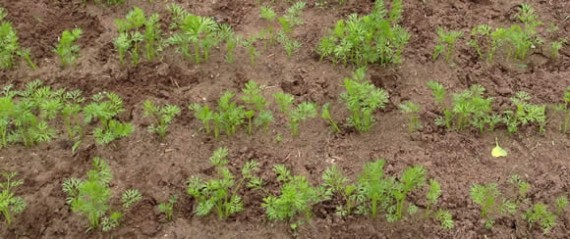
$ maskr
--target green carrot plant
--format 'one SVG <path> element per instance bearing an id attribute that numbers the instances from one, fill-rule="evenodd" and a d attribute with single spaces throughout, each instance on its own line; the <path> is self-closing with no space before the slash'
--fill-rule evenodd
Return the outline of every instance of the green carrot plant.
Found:
<path id="1" fill-rule="evenodd" d="M 78 57 L 80 49 L 80 47 L 74 43 L 81 37 L 83 32 L 81 28 L 76 28 L 70 31 L 66 30 L 64 31 L 54 51 L 55 51 L 59 58 L 61 63 L 62 67 L 65 67 L 73 65 Z"/>
<path id="2" fill-rule="evenodd" d="M 551 43 L 550 48 L 550 57 L 554 59 L 555 59 L 559 58 L 560 54 L 560 50 L 567 44 L 567 41 L 564 39 L 556 41 L 555 41 Z"/>
<path id="3" fill-rule="evenodd" d="M 515 203 L 507 199 L 503 198 L 502 194 L 499 190 L 497 184 L 489 183 L 491 184 L 476 184 L 471 187 L 470 192 L 471 200 L 476 204 L 480 206 L 480 215 L 485 221 L 484 223 L 485 227 L 489 229 L 492 228 L 495 222 L 498 218 L 508 214 L 514 214 L 517 209 Z"/>
<path id="4" fill-rule="evenodd" d="M 162 49 L 162 44 L 159 20 L 159 15 L 155 13 L 147 17 L 142 9 L 135 7 L 126 15 L 125 19 L 114 20 L 119 32 L 119 36 L 114 40 L 114 44 L 119 54 L 119 60 L 124 66 L 125 62 L 126 54 L 129 53 L 131 57 L 131 61 L 133 65 L 137 65 L 141 59 L 141 54 L 149 61 L 153 60 Z M 143 47 L 144 43 L 144 49 L 140 49 Z"/>
<path id="5" fill-rule="evenodd" d="M 549 232 L 556 224 L 557 217 L 556 214 L 549 210 L 548 204 L 541 203 L 537 203 L 523 213 L 523 217 L 529 224 L 529 230 L 532 230 L 534 224 L 537 223 L 541 228 L 545 234 Z"/>
<path id="6" fill-rule="evenodd" d="M 317 107 L 314 103 L 310 102 L 303 102 L 299 104 L 295 107 L 293 107 L 294 97 L 289 94 L 280 92 L 274 94 L 273 97 L 281 112 L 285 115 L 289 122 L 289 127 L 293 136 L 299 136 L 299 127 L 300 123 L 306 120 L 317 117 Z"/>
<path id="7" fill-rule="evenodd" d="M 260 189 L 263 183 L 261 179 L 255 175 L 259 170 L 259 163 L 255 161 L 250 161 L 245 163 L 241 170 L 241 176 L 238 180 L 227 166 L 229 162 L 228 157 L 229 151 L 225 148 L 220 148 L 215 151 L 210 159 L 210 163 L 216 168 L 216 176 L 214 179 L 206 180 L 196 176 L 191 177 L 188 182 L 187 191 L 188 195 L 196 200 L 195 213 L 199 216 L 206 216 L 213 212 L 216 213 L 219 219 L 226 219 L 233 215 L 242 211 L 243 207 L 242 197 L 238 192 L 245 187 L 251 189 Z"/>
<path id="8" fill-rule="evenodd" d="M 562 115 L 562 122 L 560 126 L 560 129 L 563 134 L 567 134 L 570 123 L 570 108 L 569 110 L 570 104 L 570 87 L 567 87 L 564 92 L 563 95 L 563 103 L 562 103 L 555 105 L 555 109 L 556 111 L 561 113 Z"/>
<path id="9" fill-rule="evenodd" d="M 107 162 L 97 157 L 93 159 L 92 168 L 87 174 L 87 179 L 72 178 L 65 180 L 62 186 L 63 191 L 67 194 L 66 202 L 70 205 L 72 211 L 86 217 L 89 224 L 88 230 L 95 230 L 100 229 L 105 232 L 110 231 L 118 226 L 123 216 L 130 208 L 141 200 L 142 196 L 138 190 L 134 189 L 128 190 L 123 193 L 121 197 L 122 209 L 113 209 L 110 202 L 113 193 L 109 185 L 113 177 L 110 167 Z"/>
<path id="10" fill-rule="evenodd" d="M 433 60 L 435 60 L 443 53 L 445 53 L 445 59 L 448 64 L 451 64 L 453 60 L 453 54 L 455 50 L 457 42 L 463 35 L 463 32 L 459 31 L 448 31 L 443 28 L 438 27 L 437 31 L 438 39 L 438 43 L 435 47 L 433 55 Z"/>
<path id="11" fill-rule="evenodd" d="M 6 222 L 7 227 L 11 226 L 13 218 L 24 211 L 27 205 L 25 200 L 21 197 L 15 195 L 14 189 L 22 185 L 24 181 L 20 180 L 14 180 L 18 173 L 12 172 L 6 172 L 2 174 L 3 180 L 0 184 L 0 212 L 4 218 Z"/>
<path id="12" fill-rule="evenodd" d="M 167 221 L 171 221 L 173 220 L 174 208 L 175 204 L 177 203 L 178 197 L 177 195 L 171 195 L 168 199 L 168 201 L 160 203 L 158 206 L 159 211 L 164 214 L 165 214 Z"/>
<path id="13" fill-rule="evenodd" d="M 0 7 L 0 69 L 4 70 L 13 68 L 15 64 L 15 60 L 18 58 L 24 59 L 27 64 L 33 69 L 37 68 L 31 58 L 29 49 L 25 49 L 20 47 L 19 43 L 19 39 L 16 32 L 11 23 L 5 20 L 7 13 L 5 9 Z"/>
<path id="14" fill-rule="evenodd" d="M 301 48 L 302 44 L 294 39 L 288 37 L 284 32 L 280 32 L 278 35 L 277 39 L 278 41 L 282 46 L 286 53 L 289 58 Z"/>
<path id="15" fill-rule="evenodd" d="M 427 216 L 431 217 L 440 222 L 440 224 L 444 229 L 448 230 L 453 229 L 455 225 L 452 214 L 449 211 L 441 209 L 434 211 L 434 208 L 442 194 L 440 182 L 430 178 L 428 188 L 426 195 L 427 202 L 426 215 Z"/>
<path id="16" fill-rule="evenodd" d="M 94 137 L 97 144 L 104 145 L 108 144 L 115 140 L 126 137 L 133 133 L 135 127 L 130 123 L 124 123 L 115 119 L 118 115 L 124 111 L 122 99 L 115 93 L 99 93 L 92 97 L 93 102 L 85 106 L 82 111 L 84 118 L 84 122 L 87 124 L 97 121 L 99 122 L 99 126 L 94 129 L 93 132 Z"/>
<path id="17" fill-rule="evenodd" d="M 543 133 L 545 131 L 546 119 L 546 105 L 540 105 L 532 104 L 528 102 L 531 98 L 529 94 L 525 92 L 517 92 L 514 97 L 510 98 L 512 102 L 516 108 L 515 110 L 508 110 L 504 112 L 504 122 L 507 126 L 508 132 L 514 133 L 522 126 L 529 124 L 533 124 L 538 126 L 539 132 Z"/>
<path id="18" fill-rule="evenodd" d="M 333 165 L 327 168 L 326 168 L 322 175 L 323 186 L 326 191 L 326 195 L 331 195 L 331 199 L 337 197 L 341 202 L 341 204 L 336 206 L 336 214 L 341 217 L 346 217 L 352 214 L 355 209 L 360 201 L 362 201 L 362 197 L 357 193 L 360 188 L 358 184 L 350 183 L 349 179 L 343 175 L 342 171 L 335 165 Z"/>
<path id="19" fill-rule="evenodd" d="M 163 106 L 157 106 L 153 101 L 147 100 L 143 103 L 144 117 L 151 118 L 152 122 L 148 127 L 149 132 L 157 134 L 162 141 L 168 132 L 169 131 L 169 127 L 174 118 L 179 115 L 181 111 L 179 107 L 175 105 L 167 104 Z"/>
<path id="20" fill-rule="evenodd" d="M 334 133 L 340 133 L 341 131 L 341 130 L 338 125 L 334 118 L 332 116 L 330 112 L 330 103 L 327 103 L 323 105 L 321 111 L 321 118 L 327 122 L 333 130 Z"/>
<path id="21" fill-rule="evenodd" d="M 227 91 L 218 99 L 217 111 L 213 111 L 206 105 L 202 105 L 195 103 L 190 105 L 189 109 L 193 111 L 196 118 L 201 121 L 207 133 L 212 133 L 217 140 L 222 132 L 228 136 L 232 136 L 236 134 L 239 127 L 245 122 L 246 116 L 246 112 L 245 108 L 234 100 L 235 93 Z"/>
<path id="22" fill-rule="evenodd" d="M 339 20 L 329 34 L 320 40 L 316 50 L 322 59 L 329 58 L 335 63 L 352 64 L 360 66 L 377 63 L 382 64 L 397 64 L 402 62 L 402 54 L 410 38 L 410 34 L 402 27 L 398 25 L 402 12 L 402 0 L 394 0 L 392 3 L 392 9 L 388 12 L 385 7 L 383 1 L 376 1 L 373 12 L 365 16 L 350 15 L 347 20 Z"/>
<path id="23" fill-rule="evenodd" d="M 195 64 L 199 64 L 209 59 L 211 49 L 219 45 L 222 40 L 218 32 L 220 27 L 213 18 L 195 15 L 185 12 L 178 14 L 180 7 L 171 7 L 171 12 L 176 14 L 174 20 L 177 21 L 174 26 L 176 27 L 177 32 L 167 39 L 167 43 L 176 47 L 177 51 L 181 52 L 183 56 L 189 59 L 193 58 Z"/>
<path id="24" fill-rule="evenodd" d="M 352 78 L 345 78 L 344 83 L 345 91 L 340 96 L 350 112 L 348 120 L 349 125 L 353 127 L 360 132 L 366 132 L 370 130 L 374 122 L 374 113 L 379 109 L 383 109 L 388 102 L 389 96 L 385 90 L 376 87 L 365 79 L 366 75 L 366 68 L 363 67 L 356 70 L 353 74 Z"/>
<path id="25" fill-rule="evenodd" d="M 422 124 L 421 122 L 420 115 L 421 107 L 417 104 L 411 101 L 406 101 L 399 106 L 402 113 L 407 116 L 408 120 L 408 133 L 412 133 L 422 128 Z"/>
<path id="26" fill-rule="evenodd" d="M 248 81 L 242 90 L 242 95 L 241 99 L 246 105 L 248 111 L 245 112 L 248 124 L 248 134 L 253 135 L 253 126 L 263 128 L 267 132 L 270 124 L 274 119 L 271 111 L 267 109 L 268 102 L 262 94 L 262 89 L 258 84 L 253 81 Z"/>
<path id="27" fill-rule="evenodd" d="M 267 217 L 273 221 L 286 221 L 294 231 L 299 225 L 311 220 L 313 206 L 328 198 L 323 187 L 313 187 L 306 178 L 302 176 L 294 175 L 284 165 L 278 164 L 273 167 L 273 171 L 276 173 L 278 182 L 280 182 L 281 186 L 278 195 L 268 195 L 263 200 L 262 206 L 265 210 Z"/>

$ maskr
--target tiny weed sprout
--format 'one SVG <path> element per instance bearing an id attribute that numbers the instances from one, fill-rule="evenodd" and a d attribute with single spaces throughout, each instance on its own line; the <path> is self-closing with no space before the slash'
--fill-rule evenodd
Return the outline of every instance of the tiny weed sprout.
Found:
<path id="1" fill-rule="evenodd" d="M 210 159 L 210 163 L 216 168 L 216 178 L 207 180 L 194 176 L 189 179 L 186 193 L 196 200 L 195 213 L 199 216 L 207 216 L 213 211 L 217 214 L 219 219 L 226 219 L 233 215 L 242 211 L 243 207 L 242 197 L 237 193 L 245 187 L 252 189 L 260 189 L 263 183 L 261 179 L 255 175 L 259 170 L 259 163 L 255 161 L 250 161 L 245 163 L 241 170 L 241 176 L 238 180 L 227 166 L 229 162 L 228 157 L 229 151 L 225 148 L 220 148 L 215 151 Z"/>
<path id="2" fill-rule="evenodd" d="M 162 50 L 159 21 L 159 14 L 153 14 L 147 17 L 142 9 L 135 7 L 126 15 L 125 19 L 120 19 L 114 20 L 119 32 L 119 36 L 114 40 L 114 44 L 119 54 L 119 59 L 122 65 L 125 63 L 125 58 L 127 53 L 130 53 L 131 57 L 131 61 L 133 65 L 137 65 L 140 61 L 142 52 L 147 60 L 153 60 L 158 52 Z M 142 49 L 142 44 L 144 44 L 144 49 Z"/>
<path id="3" fill-rule="evenodd" d="M 454 53 L 457 41 L 463 36 L 463 32 L 459 31 L 448 31 L 440 27 L 437 30 L 438 39 L 438 43 L 434 49 L 433 58 L 435 60 L 443 53 L 445 53 L 445 59 L 448 64 L 451 64 L 453 60 L 453 53 Z"/>
<path id="4" fill-rule="evenodd" d="M 340 133 L 341 131 L 337 123 L 332 116 L 330 112 L 330 105 L 331 104 L 327 103 L 322 106 L 321 114 L 321 118 L 327 122 L 330 126 L 332 129 L 334 133 Z"/>
<path id="5" fill-rule="evenodd" d="M 4 218 L 8 227 L 10 227 L 14 216 L 23 212 L 26 207 L 26 201 L 21 197 L 15 195 L 14 189 L 19 186 L 23 184 L 23 180 L 14 180 L 18 173 L 12 172 L 8 173 L 2 173 L 3 181 L 0 182 L 0 191 L 1 189 L 0 198 L 0 212 Z"/>
<path id="6" fill-rule="evenodd" d="M 556 224 L 557 216 L 552 212 L 548 209 L 548 205 L 541 203 L 537 203 L 523 213 L 523 217 L 528 223 L 531 231 L 533 226 L 536 222 L 540 226 L 544 233 L 548 233 Z"/>
<path id="7" fill-rule="evenodd" d="M 83 108 L 84 121 L 88 124 L 94 121 L 99 121 L 99 127 L 96 127 L 93 131 L 96 143 L 102 145 L 108 144 L 115 140 L 129 136 L 134 130 L 134 126 L 130 123 L 123 123 L 114 119 L 120 113 L 124 111 L 122 99 L 115 93 L 100 93 L 93 96 L 92 98 L 94 102 L 87 105 Z"/>
<path id="8" fill-rule="evenodd" d="M 278 195 L 269 195 L 263 199 L 262 207 L 264 208 L 267 216 L 270 220 L 284 221 L 288 222 L 294 230 L 298 225 L 311 220 L 312 212 L 312 207 L 322 201 L 327 199 L 324 188 L 312 186 L 306 178 L 302 176 L 293 175 L 284 165 L 275 165 L 273 170 L 277 175 L 277 180 L 282 184 Z"/>
<path id="9" fill-rule="evenodd" d="M 472 200 L 475 204 L 479 205 L 481 209 L 480 213 L 481 217 L 485 220 L 485 227 L 489 229 L 492 228 L 497 218 L 507 213 L 512 214 L 516 211 L 516 204 L 513 202 L 502 198 L 501 193 L 498 189 L 496 184 L 476 184 L 471 187 L 470 191 L 470 195 Z"/>
<path id="10" fill-rule="evenodd" d="M 168 201 L 160 203 L 158 206 L 158 209 L 161 213 L 165 214 L 166 218 L 168 221 L 172 221 L 173 219 L 174 207 L 178 199 L 178 196 L 176 195 L 171 195 L 168 200 Z"/>
<path id="11" fill-rule="evenodd" d="M 80 47 L 74 43 L 81 37 L 83 32 L 81 28 L 77 28 L 70 31 L 66 29 L 62 34 L 61 39 L 60 37 L 59 42 L 54 50 L 60 59 L 61 65 L 64 67 L 70 66 L 74 64 L 76 59 L 78 58 Z"/>
<path id="12" fill-rule="evenodd" d="M 402 27 L 397 24 L 401 16 L 403 10 L 402 6 L 403 0 L 394 0 L 392 3 L 392 8 L 390 12 L 387 11 L 383 1 L 376 1 L 372 14 L 360 17 L 355 14 L 349 16 L 347 20 L 340 20 L 327 36 L 321 39 L 316 50 L 322 59 L 329 58 L 334 62 L 346 64 L 350 63 L 360 66 L 377 63 L 384 64 L 397 64 L 402 62 L 402 53 L 406 46 L 410 38 L 410 34 Z"/>
<path id="13" fill-rule="evenodd" d="M 175 105 L 168 104 L 163 106 L 158 106 L 153 102 L 149 100 L 146 100 L 143 105 L 144 112 L 144 116 L 151 119 L 152 123 L 148 127 L 149 132 L 157 134 L 162 141 L 168 132 L 170 124 L 175 117 L 179 115 L 181 111 L 179 107 Z"/>
<path id="14" fill-rule="evenodd" d="M 422 128 L 422 124 L 420 119 L 420 115 L 421 107 L 417 104 L 411 101 L 406 101 L 400 105 L 400 109 L 402 113 L 406 115 L 408 119 L 408 133 L 412 133 Z"/>
<path id="15" fill-rule="evenodd" d="M 28 65 L 33 69 L 37 68 L 31 59 L 28 49 L 24 49 L 20 48 L 19 41 L 17 34 L 11 23 L 5 20 L 7 13 L 4 8 L 0 7 L 0 69 L 4 70 L 14 68 L 16 58 L 20 57 L 25 60 Z"/>
<path id="16" fill-rule="evenodd" d="M 174 25 L 178 31 L 169 38 L 167 39 L 167 43 L 176 47 L 177 50 L 185 57 L 189 59 L 193 58 L 195 63 L 199 64 L 209 59 L 211 49 L 219 45 L 222 40 L 218 32 L 220 27 L 215 20 L 209 17 L 204 17 L 191 14 L 185 11 L 179 6 L 172 5 L 170 9 L 176 22 Z"/>
<path id="17" fill-rule="evenodd" d="M 348 119 L 349 125 L 361 132 L 366 132 L 370 130 L 374 122 L 374 114 L 376 110 L 384 108 L 389 98 L 388 93 L 384 90 L 376 87 L 371 83 L 365 80 L 366 72 L 366 68 L 359 68 L 353 74 L 352 78 L 345 78 L 344 81 L 345 92 L 342 93 L 340 97 L 351 113 Z"/>
<path id="18" fill-rule="evenodd" d="M 124 213 L 130 208 L 141 200 L 142 196 L 139 191 L 133 189 L 125 191 L 121 197 L 122 210 L 113 210 L 110 203 L 111 198 L 113 194 L 109 185 L 112 179 L 112 173 L 110 167 L 107 162 L 100 158 L 93 158 L 92 168 L 87 174 L 87 178 L 83 180 L 75 178 L 65 180 L 62 187 L 67 196 L 66 202 L 71 206 L 72 211 L 86 217 L 89 224 L 89 230 L 95 230 L 100 228 L 103 231 L 107 232 L 117 227 Z"/>

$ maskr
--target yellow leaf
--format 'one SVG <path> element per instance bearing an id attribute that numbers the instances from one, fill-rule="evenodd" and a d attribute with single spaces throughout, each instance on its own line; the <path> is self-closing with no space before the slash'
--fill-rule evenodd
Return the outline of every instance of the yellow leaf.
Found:
<path id="1" fill-rule="evenodd" d="M 492 152 L 491 152 L 493 157 L 497 158 L 500 157 L 504 157 L 508 155 L 507 151 L 500 147 L 496 138 L 496 147 L 493 148 Z"/>

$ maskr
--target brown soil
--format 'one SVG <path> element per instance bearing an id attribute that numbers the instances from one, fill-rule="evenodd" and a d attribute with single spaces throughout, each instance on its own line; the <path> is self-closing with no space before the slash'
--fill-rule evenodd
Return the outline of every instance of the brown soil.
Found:
<path id="1" fill-rule="evenodd" d="M 29 47 L 40 68 L 33 72 L 23 65 L 16 70 L 0 73 L 1 85 L 12 84 L 19 86 L 38 78 L 55 87 L 78 88 L 89 94 L 104 91 L 115 91 L 124 98 L 128 113 L 124 117 L 133 121 L 138 128 L 134 135 L 103 148 L 86 141 L 75 155 L 66 143 L 58 141 L 31 148 L 16 146 L 1 150 L 0 171 L 17 171 L 25 182 L 17 193 L 25 197 L 29 207 L 14 220 L 12 228 L 0 228 L 2 238 L 164 238 L 291 238 L 291 232 L 286 224 L 268 222 L 259 203 L 261 195 L 246 196 L 246 211 L 224 222 L 217 221 L 214 217 L 200 218 L 192 215 L 192 201 L 183 194 L 188 176 L 209 172 L 208 157 L 216 147 L 225 146 L 230 149 L 231 165 L 237 167 L 251 159 L 260 160 L 268 178 L 271 165 L 282 162 L 316 183 L 324 169 L 334 162 L 352 178 L 360 171 L 364 163 L 376 158 L 387 159 L 387 172 L 394 174 L 411 165 L 425 165 L 430 176 L 441 182 L 444 191 L 440 206 L 450 210 L 456 221 L 455 229 L 445 232 L 433 221 L 415 217 L 396 223 L 357 217 L 344 220 L 337 218 L 327 204 L 318 206 L 312 223 L 302 226 L 298 233 L 300 238 L 570 238 L 569 216 L 560 219 L 550 234 L 544 235 L 537 229 L 530 230 L 521 218 L 499 220 L 491 231 L 484 229 L 479 218 L 478 209 L 469 198 L 469 187 L 475 183 L 499 182 L 503 186 L 510 175 L 519 174 L 534 185 L 529 197 L 534 201 L 552 202 L 555 197 L 568 193 L 570 140 L 558 131 L 556 123 L 549 124 L 546 135 L 539 135 L 534 128 L 526 128 L 509 137 L 504 129 L 480 135 L 475 132 L 445 132 L 433 125 L 436 110 L 425 83 L 429 80 L 441 81 L 451 92 L 462 90 L 473 84 L 482 84 L 501 106 L 514 92 L 525 91 L 532 94 L 534 103 L 559 103 L 564 89 L 570 82 L 570 48 L 565 47 L 559 60 L 550 60 L 542 54 L 532 54 L 527 68 L 498 63 L 491 66 L 475 59 L 475 54 L 464 44 L 460 44 L 455 66 L 430 60 L 438 26 L 467 31 L 476 24 L 487 23 L 497 26 L 509 24 L 519 1 L 509 0 L 406 1 L 403 24 L 413 35 L 402 65 L 388 68 L 369 67 L 372 82 L 390 92 L 390 105 L 376 116 L 378 121 L 371 133 L 332 135 L 322 121 L 314 120 L 302 125 L 301 137 L 291 138 L 284 122 L 273 125 L 270 134 L 257 133 L 253 138 L 244 133 L 217 141 L 197 131 L 199 124 L 187 109 L 175 121 L 165 142 L 161 143 L 143 128 L 147 123 L 142 117 L 142 100 L 155 99 L 183 106 L 205 100 L 212 103 L 224 90 L 239 90 L 248 79 L 264 84 L 268 95 L 282 90 L 296 95 L 299 100 L 311 100 L 318 103 L 333 102 L 336 109 L 343 109 L 338 97 L 342 90 L 341 81 L 354 69 L 320 61 L 313 49 L 317 42 L 338 19 L 354 12 L 367 13 L 374 1 L 350 0 L 344 7 L 316 8 L 311 0 L 304 16 L 305 24 L 296 30 L 296 36 L 306 46 L 289 60 L 278 48 L 263 49 L 257 65 L 241 64 L 248 61 L 247 54 L 238 54 L 237 64 L 226 64 L 221 53 L 214 53 L 210 61 L 196 66 L 167 51 L 158 63 L 147 63 L 128 69 L 120 68 L 111 42 L 116 33 L 113 19 L 122 17 L 134 6 L 159 13 L 166 19 L 165 1 L 130 1 L 125 6 L 107 7 L 67 0 L 0 0 L 0 6 L 6 8 L 24 47 Z M 113 188 L 118 192 L 128 188 L 140 189 L 145 198 L 112 234 L 85 233 L 85 221 L 71 212 L 60 185 L 68 177 L 81 177 L 87 171 L 94 156 L 101 156 L 110 162 L 114 173 Z M 241 34 L 249 34 L 262 29 L 255 0 L 205 1 L 177 0 L 194 14 L 213 16 L 219 21 L 229 23 Z M 80 26 L 86 32 L 80 42 L 82 49 L 80 63 L 72 69 L 61 70 L 52 50 L 62 30 Z M 561 0 L 529 0 L 544 22 L 558 25 L 559 33 L 549 34 L 548 39 L 570 38 L 570 2 Z M 422 117 L 426 127 L 420 132 L 409 136 L 396 105 L 410 98 L 424 106 Z M 182 196 L 176 207 L 174 222 L 166 222 L 154 207 L 174 193 Z M 489 156 L 496 137 L 509 152 L 509 157 L 496 159 Z M 285 136 L 283 142 L 277 143 L 274 136 L 280 133 Z M 288 6 L 279 2 L 277 10 L 282 11 Z M 347 116 L 342 112 L 336 112 L 339 118 Z"/>

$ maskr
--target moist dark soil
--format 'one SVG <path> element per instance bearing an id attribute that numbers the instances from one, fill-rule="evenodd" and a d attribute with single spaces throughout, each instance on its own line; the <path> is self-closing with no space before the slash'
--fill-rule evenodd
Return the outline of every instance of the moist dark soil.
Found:
<path id="1" fill-rule="evenodd" d="M 443 194 L 439 206 L 452 212 L 456 225 L 453 230 L 445 231 L 434 221 L 415 216 L 396 223 L 362 217 L 338 218 L 328 203 L 316 206 L 312 222 L 301 226 L 295 235 L 299 238 L 570 238 L 569 215 L 564 215 L 549 234 L 543 234 L 537 226 L 530 229 L 520 216 L 498 220 L 492 230 L 485 229 L 479 215 L 479 208 L 469 199 L 469 187 L 476 183 L 499 183 L 503 190 L 509 175 L 518 174 L 533 185 L 531 201 L 552 203 L 555 197 L 569 194 L 570 139 L 558 130 L 558 122 L 549 124 L 545 134 L 539 134 L 534 127 L 526 127 L 511 136 L 503 128 L 491 133 L 446 131 L 433 125 L 437 109 L 426 86 L 428 80 L 440 81 L 452 92 L 461 91 L 474 84 L 481 84 L 499 105 L 504 105 L 515 92 L 525 91 L 533 96 L 532 103 L 560 103 L 565 88 L 570 84 L 570 47 L 563 48 L 559 59 L 552 60 L 537 51 L 529 57 L 525 67 L 499 60 L 491 64 L 477 60 L 476 54 L 462 41 L 453 65 L 431 59 L 438 26 L 468 32 L 475 25 L 486 23 L 496 27 L 513 24 L 517 8 L 523 1 L 505 0 L 406 0 L 402 25 L 413 34 L 402 65 L 383 67 L 370 65 L 368 72 L 373 83 L 390 93 L 389 107 L 376 115 L 377 122 L 371 132 L 362 134 L 349 131 L 335 136 L 320 119 L 302 124 L 300 137 L 291 137 L 285 121 L 279 119 L 268 133 L 258 132 L 253 138 L 244 133 L 215 140 L 199 131 L 200 124 L 186 108 L 189 103 L 214 101 L 226 90 L 239 91 L 249 79 L 264 85 L 264 95 L 284 91 L 295 95 L 299 101 L 308 100 L 321 104 L 332 101 L 335 115 L 340 119 L 347 116 L 339 99 L 343 78 L 351 75 L 354 68 L 320 60 L 314 49 L 319 40 L 337 20 L 353 13 L 369 13 L 374 1 L 348 0 L 345 6 L 331 5 L 323 9 L 310 0 L 303 16 L 305 23 L 294 32 L 304 47 L 289 59 L 279 47 L 260 48 L 261 54 L 256 64 L 249 64 L 247 53 L 241 52 L 234 64 L 225 63 L 222 52 L 215 52 L 207 63 L 196 65 L 168 49 L 158 61 L 128 68 L 120 67 L 112 41 L 117 34 L 114 19 L 124 17 L 133 6 L 161 14 L 163 25 L 167 25 L 167 5 L 173 1 L 129 1 L 124 5 L 110 7 L 77 0 L 0 0 L 0 6 L 5 8 L 19 35 L 21 45 L 29 49 L 40 68 L 32 72 L 23 63 L 15 70 L 1 72 L 0 84 L 19 87 L 38 78 L 53 87 L 82 90 L 87 96 L 102 91 L 116 92 L 124 99 L 127 111 L 123 118 L 134 122 L 137 128 L 133 135 L 104 147 L 86 141 L 74 155 L 67 142 L 58 141 L 34 147 L 12 146 L 0 151 L 0 171 L 16 171 L 25 182 L 17 191 L 28 203 L 26 210 L 16 217 L 11 228 L 0 227 L 1 238 L 292 238 L 293 234 L 287 224 L 268 222 L 260 205 L 262 195 L 246 195 L 244 212 L 223 222 L 211 217 L 202 218 L 193 215 L 193 201 L 185 195 L 186 180 L 192 175 L 212 173 L 207 159 L 216 148 L 223 146 L 230 148 L 231 166 L 236 169 L 246 161 L 256 159 L 261 163 L 265 178 L 269 178 L 272 165 L 281 162 L 317 184 L 324 169 L 334 163 L 353 179 L 367 162 L 380 158 L 387 160 L 387 173 L 396 175 L 410 165 L 423 165 L 431 176 L 442 183 Z M 118 193 L 129 188 L 138 188 L 146 198 L 128 214 L 120 227 L 111 233 L 85 232 L 87 226 L 84 219 L 71 212 L 61 188 L 62 181 L 70 177 L 82 177 L 90 167 L 91 159 L 96 156 L 108 159 L 114 175 L 112 190 Z M 258 17 L 259 5 L 257 0 L 205 1 L 175 0 L 192 13 L 214 17 L 217 21 L 230 24 L 239 34 L 248 35 L 261 30 L 265 24 Z M 145 130 L 146 120 L 142 118 L 142 103 L 146 98 L 180 105 L 184 110 L 172 125 L 171 132 L 162 143 Z M 570 2 L 563 0 L 529 0 L 546 26 L 553 23 L 559 30 L 543 36 L 548 39 L 570 39 Z M 61 70 L 53 49 L 63 29 L 82 28 L 81 57 L 75 67 Z M 404 117 L 396 107 L 406 99 L 422 104 L 424 129 L 412 134 L 407 133 Z M 172 194 L 180 194 L 173 222 L 168 222 L 155 208 Z M 509 153 L 509 157 L 493 158 L 490 153 L 496 138 Z M 276 0 L 276 9 L 282 13 L 289 5 Z M 283 141 L 276 140 L 277 135 L 283 135 Z M 423 201 L 411 199 L 420 206 Z"/>

